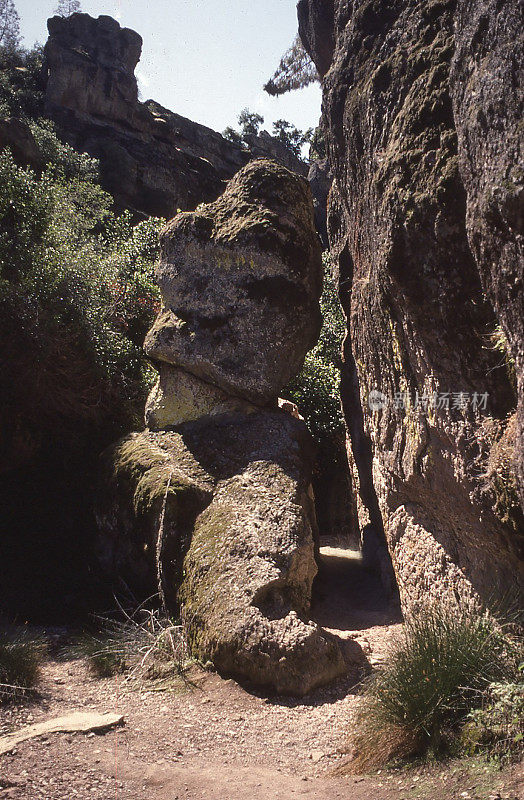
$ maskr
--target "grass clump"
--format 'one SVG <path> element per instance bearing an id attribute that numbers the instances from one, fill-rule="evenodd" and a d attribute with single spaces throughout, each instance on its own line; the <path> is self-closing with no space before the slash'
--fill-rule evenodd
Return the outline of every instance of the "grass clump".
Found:
<path id="1" fill-rule="evenodd" d="M 184 678 L 190 663 L 189 651 L 184 625 L 177 624 L 157 611 L 140 608 L 130 616 L 126 612 L 122 620 L 103 619 L 98 631 L 81 637 L 74 649 L 76 655 L 87 659 L 89 668 L 93 676 L 99 678 L 111 677 L 120 673 L 125 675 L 124 682 L 132 688 L 142 688 L 146 682 L 149 689 L 166 690 L 172 688 L 178 679 Z"/>
<path id="2" fill-rule="evenodd" d="M 44 655 L 44 643 L 42 639 L 30 633 L 27 629 L 17 627 L 0 630 L 0 703 L 19 698 L 34 689 L 39 680 L 41 663 Z"/>
<path id="3" fill-rule="evenodd" d="M 470 610 L 430 607 L 406 620 L 403 633 L 389 657 L 387 665 L 368 680 L 357 720 L 357 730 L 354 740 L 354 757 L 350 766 L 356 771 L 365 771 L 378 767 L 396 758 L 404 758 L 429 752 L 440 753 L 450 744 L 460 724 L 472 710 L 481 707 L 492 685 L 512 678 L 516 672 L 515 645 L 491 616 Z"/>

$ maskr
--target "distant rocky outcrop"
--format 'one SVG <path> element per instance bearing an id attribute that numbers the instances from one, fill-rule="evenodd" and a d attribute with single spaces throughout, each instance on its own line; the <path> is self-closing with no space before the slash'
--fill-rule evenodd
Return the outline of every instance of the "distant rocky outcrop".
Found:
<path id="1" fill-rule="evenodd" d="M 332 183 L 328 160 L 326 159 L 312 161 L 309 170 L 308 177 L 313 197 L 314 204 L 315 222 L 317 229 L 324 247 L 328 248 L 327 214 L 328 198 Z"/>
<path id="2" fill-rule="evenodd" d="M 165 228 L 158 276 L 164 305 L 146 341 L 146 350 L 160 370 L 160 379 L 148 402 L 146 417 L 149 429 L 126 439 L 110 454 L 98 511 L 101 561 L 114 578 L 124 580 L 140 597 L 159 591 L 168 609 L 182 611 L 195 654 L 225 672 L 286 693 L 303 694 L 363 662 L 357 647 L 347 663 L 336 639 L 308 620 L 313 580 L 317 571 L 314 554 L 316 523 L 311 486 L 312 444 L 305 425 L 291 404 L 277 402 L 279 391 L 300 368 L 305 355 L 319 335 L 322 270 L 320 244 L 314 228 L 312 202 L 307 181 L 272 161 L 254 161 L 237 174 L 219 200 L 192 213 L 181 213 Z"/>
<path id="3" fill-rule="evenodd" d="M 501 322 L 515 363 L 522 398 L 522 327 L 523 321 L 522 248 L 521 91 L 517 64 L 522 62 L 518 3 L 483 0 L 390 3 L 300 0 L 298 7 L 302 39 L 323 78 L 323 114 L 333 179 L 329 216 L 330 242 L 338 261 L 341 298 L 348 321 L 342 395 L 360 493 L 361 522 L 377 538 L 385 533 L 404 607 L 417 606 L 433 596 L 450 602 L 490 600 L 523 590 L 522 512 L 513 512 L 511 463 L 522 463 L 520 444 L 498 486 L 486 479 L 492 449 L 503 436 L 507 453 L 506 420 L 515 408 L 515 396 L 503 357 L 490 346 L 490 337 Z"/>
<path id="4" fill-rule="evenodd" d="M 140 102 L 134 70 L 141 56 L 142 39 L 136 32 L 122 27 L 111 17 L 101 16 L 97 19 L 78 13 L 66 18 L 53 16 L 48 22 L 49 38 L 45 48 L 47 79 L 45 98 L 46 113 L 58 124 L 60 133 L 72 146 L 99 159 L 102 184 L 114 197 L 119 206 L 140 214 L 173 217 L 178 210 L 193 210 L 198 204 L 214 200 L 223 192 L 226 182 L 252 158 L 267 156 L 302 174 L 308 167 L 279 141 L 264 132 L 253 140 L 251 150 L 229 141 L 213 130 L 167 110 L 154 101 Z"/>

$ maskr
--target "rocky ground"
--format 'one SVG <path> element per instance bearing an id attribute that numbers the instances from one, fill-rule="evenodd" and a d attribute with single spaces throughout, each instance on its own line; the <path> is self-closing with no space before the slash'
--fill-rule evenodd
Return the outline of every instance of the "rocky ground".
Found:
<path id="1" fill-rule="evenodd" d="M 197 800 L 236 800 L 305 797 L 315 800 L 410 799 L 436 800 L 506 798 L 519 799 L 523 772 L 517 767 L 500 772 L 481 763 L 463 762 L 405 771 L 384 772 L 371 776 L 336 776 L 333 771 L 341 764 L 343 746 L 358 699 L 357 689 L 342 681 L 302 699 L 269 697 L 197 667 L 190 673 L 191 683 L 180 682 L 169 692 L 128 689 L 123 676 L 100 680 L 91 677 L 85 661 L 68 656 L 46 662 L 39 696 L 31 705 L 4 707 L 0 712 L 0 734 L 73 711 L 117 712 L 125 717 L 124 726 L 104 734 L 58 734 L 25 742 L 0 758 L 0 797 L 12 800 L 71 800 L 78 797 L 93 800 Z M 315 616 L 339 635 L 355 638 L 364 646 L 371 662 L 380 661 L 399 626 L 354 558 L 348 559 L 340 550 L 324 550 L 324 570 L 318 585 Z M 341 591 L 352 597 L 354 617 L 335 615 Z"/>

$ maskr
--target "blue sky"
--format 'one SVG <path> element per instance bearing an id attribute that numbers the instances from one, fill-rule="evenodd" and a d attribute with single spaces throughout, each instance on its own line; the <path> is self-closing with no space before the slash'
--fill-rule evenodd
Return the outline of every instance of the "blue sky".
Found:
<path id="1" fill-rule="evenodd" d="M 142 99 L 152 98 L 171 110 L 221 131 L 229 124 L 235 124 L 239 112 L 246 106 L 266 117 L 265 128 L 270 129 L 270 123 L 279 118 L 288 119 L 300 128 L 316 126 L 320 113 L 320 89 L 317 85 L 273 99 L 262 91 L 262 85 L 273 73 L 283 53 L 291 43 L 297 30 L 296 0 L 146 0 L 82 0 L 82 10 L 94 16 L 108 14 L 117 18 L 123 26 L 132 28 L 142 35 L 144 42 L 142 57 L 137 72 Z M 14 0 L 20 16 L 24 44 L 29 47 L 36 41 L 45 42 L 47 35 L 46 21 L 56 6 L 56 0 Z"/>

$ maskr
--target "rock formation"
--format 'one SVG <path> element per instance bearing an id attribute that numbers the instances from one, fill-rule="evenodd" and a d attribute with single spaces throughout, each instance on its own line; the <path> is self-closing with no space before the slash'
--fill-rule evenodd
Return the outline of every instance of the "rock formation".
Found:
<path id="1" fill-rule="evenodd" d="M 314 554 L 315 513 L 310 486 L 312 447 L 304 422 L 277 401 L 279 390 L 300 368 L 305 355 L 318 336 L 322 267 L 319 241 L 314 228 L 312 203 L 307 181 L 273 162 L 261 160 L 250 163 L 232 180 L 221 199 L 192 213 L 181 213 L 164 229 L 159 280 L 164 306 L 146 341 L 146 350 L 160 370 L 159 382 L 147 404 L 146 419 L 150 429 L 130 437 L 113 450 L 99 508 L 100 558 L 108 569 L 143 597 L 158 589 L 169 610 L 181 609 L 195 653 L 227 673 L 282 692 L 303 694 L 345 672 L 349 668 L 336 640 L 307 619 L 316 570 Z M 353 667 L 362 662 L 357 647 L 350 657 Z"/>
<path id="2" fill-rule="evenodd" d="M 169 111 L 154 101 L 140 102 L 134 70 L 141 56 L 142 39 L 135 31 L 120 27 L 117 21 L 105 15 L 95 19 L 86 14 L 74 14 L 68 18 L 54 17 L 48 21 L 49 38 L 45 48 L 47 79 L 45 98 L 46 113 L 58 124 L 60 134 L 74 147 L 99 159 L 102 184 L 120 206 L 141 214 L 171 217 L 179 210 L 191 210 L 201 203 L 215 200 L 224 190 L 226 182 L 253 157 L 267 156 L 302 174 L 308 168 L 277 140 L 265 133 L 253 138 L 251 149 L 246 150 L 222 137 L 219 133 Z"/>
<path id="3" fill-rule="evenodd" d="M 235 397 L 260 405 L 275 401 L 281 388 L 300 370 L 306 353 L 318 339 L 321 322 L 318 300 L 321 291 L 320 248 L 311 219 L 311 197 L 305 180 L 290 181 L 289 172 L 268 161 L 255 161 L 232 179 L 220 200 L 193 213 L 179 214 L 165 229 L 162 242 L 163 258 L 158 275 L 164 306 L 145 343 L 146 353 L 155 360 L 181 368 Z"/>
<path id="4" fill-rule="evenodd" d="M 459 0 L 455 20 L 455 51 L 452 63 L 451 86 L 454 116 L 457 131 L 459 165 L 467 196 L 466 224 L 469 242 L 477 264 L 484 289 L 495 310 L 508 342 L 510 353 L 514 360 L 518 387 L 518 429 L 515 443 L 521 501 L 524 508 L 524 172 L 523 133 L 524 103 L 524 42 L 522 4 L 515 0 L 500 3 L 495 0 Z"/>
<path id="5" fill-rule="evenodd" d="M 338 260 L 341 298 L 348 321 L 342 395 L 360 490 L 362 524 L 371 524 L 374 537 L 384 530 L 405 609 L 434 596 L 456 603 L 456 599 L 487 600 L 523 589 L 524 579 L 522 556 L 522 515 L 510 517 L 504 498 L 512 486 L 494 487 L 485 478 L 495 428 L 500 434 L 516 402 L 504 363 L 488 343 L 500 320 L 514 354 L 522 393 L 522 261 L 518 250 L 522 229 L 522 173 L 518 171 L 519 106 L 514 37 L 519 28 L 517 2 L 503 4 L 485 1 L 400 2 L 300 0 L 298 8 L 302 39 L 323 78 L 325 122 L 330 165 L 334 179 L 329 212 L 330 243 Z"/>
<path id="6" fill-rule="evenodd" d="M 328 197 L 332 182 L 327 159 L 312 161 L 309 169 L 308 178 L 313 196 L 315 216 L 315 223 L 323 244 L 324 248 L 328 248 L 327 213 Z"/>

